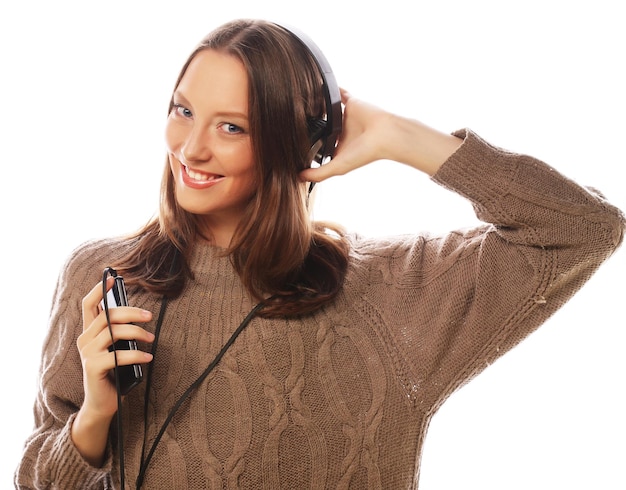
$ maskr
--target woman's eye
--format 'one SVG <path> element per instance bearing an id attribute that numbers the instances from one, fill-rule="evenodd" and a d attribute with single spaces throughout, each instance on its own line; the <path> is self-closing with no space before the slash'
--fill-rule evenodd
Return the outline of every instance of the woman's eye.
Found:
<path id="1" fill-rule="evenodd" d="M 176 114 L 181 116 L 185 118 L 190 118 L 192 117 L 192 113 L 190 110 L 183 106 L 179 104 L 174 104 L 173 109 L 173 110 Z"/>
<path id="2" fill-rule="evenodd" d="M 229 134 L 238 134 L 243 132 L 242 128 L 234 124 L 230 123 L 223 123 L 221 126 L 222 130 Z"/>

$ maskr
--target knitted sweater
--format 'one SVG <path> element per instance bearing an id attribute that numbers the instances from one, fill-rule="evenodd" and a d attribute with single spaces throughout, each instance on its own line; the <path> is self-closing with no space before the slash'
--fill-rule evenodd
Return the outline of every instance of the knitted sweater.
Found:
<path id="1" fill-rule="evenodd" d="M 430 419 L 449 395 L 529 334 L 570 298 L 621 243 L 625 217 L 593 190 L 582 188 L 538 160 L 493 147 L 468 131 L 458 133 L 466 139 L 432 179 L 469 199 L 484 225 L 439 236 L 421 235 L 368 239 L 352 234 L 349 268 L 343 289 L 334 302 L 305 317 L 294 319 L 253 319 L 206 380 L 178 410 L 153 455 L 143 489 L 392 489 L 417 488 L 421 450 Z M 105 464 L 99 469 L 86 464 L 71 442 L 70 426 L 83 400 L 82 368 L 75 341 L 82 330 L 81 299 L 101 278 L 102 270 L 124 252 L 128 244 L 123 238 L 88 242 L 75 250 L 61 273 L 53 301 L 49 332 L 43 347 L 40 390 L 35 406 L 35 430 L 28 440 L 16 477 L 17 488 L 119 488 L 119 468 L 114 423 Z M 124 399 L 122 411 L 126 483 L 134 489 L 145 429 L 149 448 L 173 404 L 210 362 L 254 305 L 228 260 L 209 244 L 198 243 L 189 261 L 195 276 L 181 296 L 168 304 L 153 364 L 153 383 L 147 395 L 145 380 Z M 130 304 L 158 313 L 161 299 L 144 291 L 129 288 Z M 147 420 L 143 415 L 144 396 L 150 400 Z M 154 331 L 155 319 L 145 327 Z"/>

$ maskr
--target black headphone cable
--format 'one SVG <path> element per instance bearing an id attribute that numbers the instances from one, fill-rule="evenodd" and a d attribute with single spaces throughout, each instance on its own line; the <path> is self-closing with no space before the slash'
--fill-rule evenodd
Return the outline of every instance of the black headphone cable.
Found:
<path id="1" fill-rule="evenodd" d="M 120 478 L 121 488 L 124 488 L 125 482 L 124 463 L 123 437 L 121 412 L 122 406 L 122 399 L 119 375 L 117 352 L 110 319 L 106 284 L 109 275 L 116 278 L 117 274 L 113 268 L 108 267 L 104 269 L 102 281 L 103 297 L 103 309 L 105 313 L 108 328 L 112 343 L 111 351 L 113 352 L 115 365 L 114 374 L 117 398 L 116 427 L 117 425 L 117 440 L 120 470 Z"/>

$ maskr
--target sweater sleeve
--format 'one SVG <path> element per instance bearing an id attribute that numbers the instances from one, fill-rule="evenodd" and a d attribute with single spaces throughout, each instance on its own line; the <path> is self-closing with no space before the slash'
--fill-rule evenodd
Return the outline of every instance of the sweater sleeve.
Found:
<path id="1" fill-rule="evenodd" d="M 473 377 L 532 332 L 572 297 L 622 242 L 625 222 L 622 212 L 607 202 L 599 192 L 579 185 L 537 159 L 503 150 L 489 144 L 470 131 L 456 133 L 465 139 L 460 151 L 454 154 L 433 178 L 437 182 L 470 200 L 479 219 L 487 224 L 460 242 L 471 252 L 454 267 L 454 275 L 448 275 L 448 285 L 458 273 L 458 300 L 438 334 L 447 341 L 441 362 L 454 367 L 441 382 L 448 384 L 444 396 Z M 449 291 L 456 291 L 455 286 L 449 286 Z"/>
<path id="2" fill-rule="evenodd" d="M 384 330 L 391 348 L 390 353 L 407 372 L 398 372 L 408 396 L 427 410 L 438 408 L 453 391 L 476 375 L 532 332 L 574 295 L 622 242 L 625 222 L 623 214 L 594 190 L 582 187 L 539 160 L 492 146 L 470 131 L 455 133 L 465 141 L 433 177 L 433 181 L 469 199 L 483 224 L 471 229 L 456 230 L 443 236 L 404 237 L 399 240 L 368 242 L 357 253 L 369 256 L 358 260 L 366 269 L 355 268 L 354 279 L 362 284 L 360 298 L 364 320 L 376 322 Z"/>
<path id="3" fill-rule="evenodd" d="M 109 455 L 101 468 L 92 467 L 82 457 L 73 444 L 70 433 L 73 420 L 83 401 L 82 367 L 76 341 L 82 330 L 82 317 L 81 306 L 82 298 L 97 281 L 97 273 L 89 273 L 84 259 L 90 247 L 83 247 L 74 252 L 59 277 L 53 298 L 49 329 L 43 345 L 43 351 L 39 379 L 39 389 L 34 407 L 35 429 L 26 442 L 22 458 L 15 474 L 15 487 L 22 489 L 65 488 L 98 489 L 106 488 L 111 468 L 111 450 L 107 451 Z"/>

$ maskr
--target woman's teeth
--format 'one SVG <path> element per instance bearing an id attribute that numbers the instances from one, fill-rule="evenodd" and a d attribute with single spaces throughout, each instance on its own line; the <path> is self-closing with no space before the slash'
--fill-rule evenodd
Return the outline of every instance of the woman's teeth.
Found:
<path id="1" fill-rule="evenodd" d="M 198 181 L 205 181 L 214 180 L 218 178 L 219 178 L 219 176 L 212 174 L 208 174 L 197 172 L 185 166 L 185 170 L 188 176 L 192 179 Z"/>

